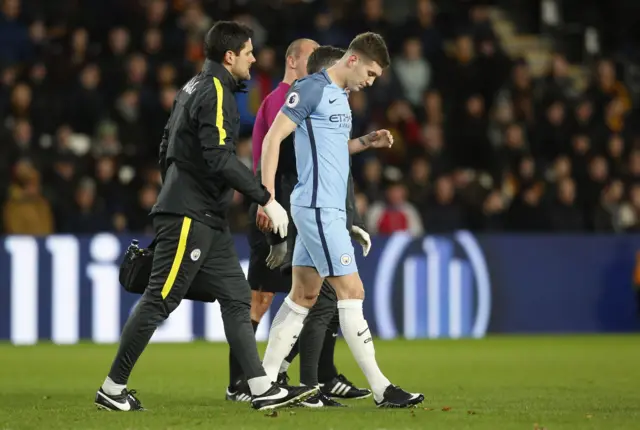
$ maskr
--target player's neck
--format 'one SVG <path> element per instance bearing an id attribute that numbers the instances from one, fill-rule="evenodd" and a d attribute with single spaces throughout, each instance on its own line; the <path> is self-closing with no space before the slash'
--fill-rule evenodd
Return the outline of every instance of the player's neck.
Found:
<path id="1" fill-rule="evenodd" d="M 332 82 L 339 87 L 344 89 L 346 86 L 345 70 L 341 67 L 340 63 L 327 69 L 327 73 Z"/>
<path id="2" fill-rule="evenodd" d="M 287 69 L 285 72 L 282 82 L 289 85 L 292 85 L 294 81 L 298 79 L 296 75 L 295 70 L 291 69 Z"/>

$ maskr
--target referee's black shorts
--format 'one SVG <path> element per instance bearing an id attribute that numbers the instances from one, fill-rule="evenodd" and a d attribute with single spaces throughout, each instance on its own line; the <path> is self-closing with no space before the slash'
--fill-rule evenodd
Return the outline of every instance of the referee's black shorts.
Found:
<path id="1" fill-rule="evenodd" d="M 163 214 L 154 215 L 153 222 L 157 240 L 147 294 L 151 294 L 154 299 L 162 300 L 170 313 L 175 309 L 188 291 L 195 292 L 204 299 L 206 297 L 212 301 L 217 300 L 223 305 L 228 302 L 239 302 L 250 307 L 251 297 L 250 291 L 236 252 L 232 236 L 228 228 L 221 230 L 215 229 L 188 217 Z"/>
<path id="2" fill-rule="evenodd" d="M 247 277 L 252 290 L 256 291 L 276 293 L 288 293 L 291 288 L 292 279 L 290 270 L 284 273 L 278 268 L 272 270 L 267 267 L 266 260 L 270 252 L 270 246 L 267 241 L 265 234 L 260 231 L 256 225 L 255 221 L 256 217 L 257 205 L 253 204 L 250 209 L 249 216 L 249 232 L 248 237 L 250 248 L 250 256 L 248 273 Z M 291 255 L 290 253 L 287 258 Z"/>

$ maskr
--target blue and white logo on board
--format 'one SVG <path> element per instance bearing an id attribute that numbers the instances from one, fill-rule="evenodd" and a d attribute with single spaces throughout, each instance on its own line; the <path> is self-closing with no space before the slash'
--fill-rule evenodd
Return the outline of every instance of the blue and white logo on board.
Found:
<path id="1" fill-rule="evenodd" d="M 489 274 L 484 256 L 480 247 L 472 234 L 462 230 L 451 236 L 428 236 L 417 239 L 405 233 L 394 234 L 388 241 L 380 257 L 373 290 L 374 294 L 374 305 L 379 337 L 389 339 L 402 335 L 407 339 L 424 338 L 439 338 L 482 337 L 486 334 L 491 312 L 491 291 Z M 395 316 L 398 308 L 402 309 L 400 321 Z M 402 292 L 400 299 L 397 292 L 400 288 Z"/>

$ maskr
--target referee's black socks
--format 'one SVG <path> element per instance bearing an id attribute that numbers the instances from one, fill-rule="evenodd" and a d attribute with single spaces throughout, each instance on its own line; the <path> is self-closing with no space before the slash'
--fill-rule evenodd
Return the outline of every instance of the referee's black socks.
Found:
<path id="1" fill-rule="evenodd" d="M 328 326 L 326 332 L 318 366 L 318 381 L 321 383 L 325 383 L 329 382 L 338 375 L 334 360 L 334 355 L 339 326 L 339 314 L 336 312 L 334 317 Z"/>

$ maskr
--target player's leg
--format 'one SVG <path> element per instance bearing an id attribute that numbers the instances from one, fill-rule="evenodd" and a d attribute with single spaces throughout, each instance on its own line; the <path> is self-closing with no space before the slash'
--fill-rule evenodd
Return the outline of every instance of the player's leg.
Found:
<path id="1" fill-rule="evenodd" d="M 345 219 L 340 211 L 324 208 L 318 211 L 318 224 L 323 226 L 323 231 L 325 235 L 327 259 L 331 262 L 327 280 L 336 290 L 341 331 L 356 361 L 370 384 L 377 406 L 405 407 L 420 403 L 423 399 L 423 395 L 408 393 L 392 385 L 379 368 L 376 361 L 372 335 L 363 313 L 364 287 L 357 271 L 352 242 L 346 227 Z"/>
<path id="2" fill-rule="evenodd" d="M 267 348 L 263 360 L 263 364 L 268 376 L 272 378 L 276 378 L 283 362 L 297 341 L 310 307 L 313 306 L 322 282 L 317 272 L 313 267 L 305 266 L 294 266 L 293 271 L 291 292 L 285 299 L 272 322 Z M 305 247 L 298 241 L 294 255 L 294 263 L 305 261 L 306 257 L 297 255 L 306 253 Z"/>
<path id="3" fill-rule="evenodd" d="M 298 233 L 295 242 L 292 265 L 292 286 L 291 291 L 278 311 L 272 323 L 267 348 L 263 360 L 263 364 L 268 376 L 272 378 L 276 377 L 283 361 L 290 352 L 298 338 L 309 309 L 314 305 L 322 283 L 322 279 L 315 268 L 315 263 L 310 253 L 309 246 L 314 244 L 314 235 L 317 230 L 313 216 L 313 209 L 295 206 L 291 206 L 291 215 Z"/>
<path id="4" fill-rule="evenodd" d="M 327 333 L 327 329 L 336 311 L 336 298 L 334 289 L 324 281 L 322 285 L 316 304 L 312 307 L 305 321 L 304 326 L 300 334 L 299 342 L 300 346 L 300 384 L 308 386 L 319 386 L 318 373 L 319 361 Z M 328 397 L 322 392 L 302 403 L 303 406 L 315 408 L 324 407 L 338 407 L 345 406 Z M 335 344 L 335 338 L 330 336 L 334 344 Z M 333 368 L 333 363 L 331 360 L 331 365 Z"/>
<path id="5" fill-rule="evenodd" d="M 298 235 L 295 223 L 290 222 L 287 238 L 287 252 L 282 265 L 279 270 L 284 281 L 288 283 L 286 293 L 288 294 L 290 291 L 292 283 L 292 274 L 293 254 L 295 250 L 295 245 Z M 298 339 L 285 359 L 282 363 L 279 371 L 278 380 L 281 383 L 288 383 L 289 377 L 287 373 L 290 365 L 298 354 L 299 352 L 299 339 Z"/>
<path id="6" fill-rule="evenodd" d="M 104 409 L 129 411 L 142 408 L 140 403 L 126 388 L 131 371 L 157 328 L 178 306 L 198 272 L 203 260 L 200 256 L 209 248 L 211 237 L 207 235 L 203 225 L 186 217 L 159 215 L 154 218 L 154 225 L 157 235 L 157 244 L 155 248 L 152 269 L 148 287 L 124 326 L 118 351 L 108 376 L 96 396 L 96 404 Z"/>
<path id="7" fill-rule="evenodd" d="M 326 396 L 349 399 L 361 399 L 371 396 L 371 390 L 357 387 L 343 375 L 338 373 L 334 360 L 334 355 L 339 326 L 339 315 L 337 309 L 337 296 L 334 288 L 325 280 L 323 284 L 315 306 L 311 310 L 300 335 L 301 355 L 301 383 L 308 385 L 315 385 L 319 383 L 322 391 Z"/>
<path id="8" fill-rule="evenodd" d="M 208 255 L 195 282 L 203 282 L 209 284 L 214 289 L 214 293 L 220 304 L 226 338 L 230 346 L 241 365 L 253 396 L 252 407 L 259 409 L 270 409 L 286 406 L 301 401 L 314 394 L 315 390 L 303 387 L 281 387 L 272 382 L 276 379 L 267 377 L 260 361 L 250 318 L 250 310 L 251 290 L 242 270 L 235 249 L 232 236 L 228 230 L 222 231 L 214 230 L 214 238 Z"/>

